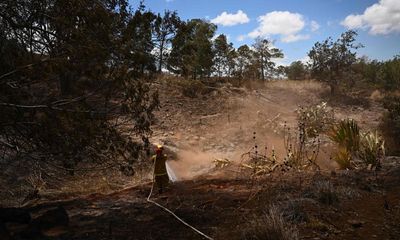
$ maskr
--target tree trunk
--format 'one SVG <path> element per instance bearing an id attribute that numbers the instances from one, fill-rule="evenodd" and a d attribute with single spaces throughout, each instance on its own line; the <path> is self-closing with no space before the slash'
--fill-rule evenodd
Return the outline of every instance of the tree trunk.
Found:
<path id="1" fill-rule="evenodd" d="M 164 45 L 163 40 L 160 45 L 160 50 L 159 55 L 160 53 L 159 60 L 159 65 L 158 72 L 160 73 L 162 72 L 163 60 L 163 51 Z"/>
<path id="2" fill-rule="evenodd" d="M 264 82 L 265 79 L 264 70 L 264 60 L 263 56 L 261 56 L 260 63 L 261 67 L 260 65 L 261 69 L 261 78 Z"/>

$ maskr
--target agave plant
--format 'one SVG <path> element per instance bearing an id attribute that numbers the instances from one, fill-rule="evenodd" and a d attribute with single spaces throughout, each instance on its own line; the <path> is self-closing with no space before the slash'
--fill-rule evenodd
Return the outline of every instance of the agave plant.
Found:
<path id="1" fill-rule="evenodd" d="M 333 157 L 333 160 L 339 165 L 340 169 L 350 169 L 353 167 L 352 164 L 352 154 L 345 148 L 339 148 L 338 150 Z"/>
<path id="2" fill-rule="evenodd" d="M 382 137 L 376 132 L 375 133 L 369 132 L 365 134 L 364 133 L 361 143 L 359 154 L 360 159 L 364 162 L 367 166 L 370 165 L 373 167 L 379 167 L 380 163 L 380 159 L 385 155 L 385 150 L 384 141 Z"/>
<path id="3" fill-rule="evenodd" d="M 333 126 L 331 130 L 328 134 L 329 138 L 333 141 L 337 143 L 339 147 L 344 148 L 349 151 L 349 152 L 354 153 L 359 150 L 360 144 L 360 132 L 357 122 L 352 119 L 347 119 L 339 121 L 339 124 Z"/>
<path id="4" fill-rule="evenodd" d="M 338 149 L 337 153 L 333 156 L 333 160 L 335 160 L 342 169 L 351 168 L 353 164 L 353 159 L 360 147 L 360 130 L 356 122 L 352 119 L 346 119 L 341 121 L 336 125 L 334 125 L 328 134 L 329 138 L 333 141 L 338 144 Z"/>

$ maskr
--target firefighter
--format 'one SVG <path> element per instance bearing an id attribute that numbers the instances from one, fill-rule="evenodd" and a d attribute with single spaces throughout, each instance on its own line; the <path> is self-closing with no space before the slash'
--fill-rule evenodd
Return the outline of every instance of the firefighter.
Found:
<path id="1" fill-rule="evenodd" d="M 157 145 L 156 151 L 156 155 L 152 156 L 152 160 L 154 164 L 154 180 L 159 190 L 159 193 L 162 193 L 164 189 L 168 186 L 169 182 L 169 177 L 166 169 L 166 165 L 167 155 L 162 153 L 164 149 L 162 145 Z"/>

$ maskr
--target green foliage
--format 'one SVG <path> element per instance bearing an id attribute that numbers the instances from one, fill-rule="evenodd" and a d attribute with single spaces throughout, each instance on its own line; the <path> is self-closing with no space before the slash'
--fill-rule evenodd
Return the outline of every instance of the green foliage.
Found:
<path id="1" fill-rule="evenodd" d="M 353 68 L 356 73 L 361 75 L 362 79 L 366 82 L 373 85 L 375 87 L 384 88 L 385 90 L 392 91 L 400 88 L 400 56 L 395 56 L 394 58 L 386 61 L 379 61 L 375 60 L 371 61 L 365 58 L 360 59 L 358 62 L 353 65 Z"/>
<path id="2" fill-rule="evenodd" d="M 176 12 L 172 12 L 167 10 L 162 17 L 159 13 L 155 20 L 153 25 L 154 33 L 154 44 L 157 50 L 156 54 L 158 65 L 158 70 L 160 73 L 165 65 L 165 61 L 169 56 L 166 50 L 170 47 L 171 42 L 175 35 L 181 22 L 179 17 Z"/>
<path id="3" fill-rule="evenodd" d="M 331 130 L 328 134 L 329 138 L 336 143 L 341 147 L 345 148 L 348 151 L 353 153 L 359 150 L 360 144 L 360 130 L 357 123 L 352 119 L 344 119 L 346 120 L 341 120 L 338 124 L 333 126 Z"/>
<path id="4" fill-rule="evenodd" d="M 363 46 L 354 44 L 355 38 L 358 34 L 354 31 L 350 30 L 341 35 L 341 37 L 334 42 L 331 37 L 321 43 L 317 42 L 313 47 L 308 54 L 311 61 L 311 70 L 312 76 L 318 80 L 327 82 L 331 89 L 331 94 L 335 94 L 336 89 L 339 83 L 345 80 L 351 75 L 352 68 L 352 64 L 356 62 L 357 59 L 355 50 Z"/>
<path id="5" fill-rule="evenodd" d="M 215 68 L 219 77 L 223 77 L 222 76 L 226 70 L 226 66 L 227 64 L 229 51 L 230 51 L 226 36 L 224 34 L 220 34 L 220 35 L 216 37 L 213 43 L 214 59 Z"/>
<path id="6" fill-rule="evenodd" d="M 388 149 L 388 152 L 392 154 L 400 154 L 400 96 L 388 96 L 383 99 L 383 106 L 387 111 L 384 115 L 380 124 L 380 129 L 385 139 L 386 144 Z"/>
<path id="7" fill-rule="evenodd" d="M 116 168 L 123 162 L 131 162 L 139 158 L 139 150 L 144 147 L 136 141 L 141 139 L 144 146 L 148 145 L 148 136 L 151 132 L 150 125 L 154 117 L 152 113 L 158 106 L 157 94 L 150 91 L 149 85 L 139 79 L 154 69 L 153 59 L 150 53 L 153 48 L 151 26 L 155 16 L 141 6 L 132 14 L 128 9 L 128 2 L 123 0 L 117 1 L 109 0 L 91 1 L 87 0 L 59 1 L 33 1 L 17 0 L 5 2 L 0 9 L 0 41 L 6 44 L 1 44 L 0 67 L 0 150 L 5 158 L 18 160 L 26 159 L 60 165 L 73 174 L 79 162 L 86 161 L 101 165 L 114 159 Z M 121 118 L 129 120 L 132 124 L 132 136 L 121 135 Z"/>
<path id="8" fill-rule="evenodd" d="M 272 58 L 283 58 L 284 56 L 281 50 L 277 48 L 273 48 L 272 43 L 270 40 L 265 39 L 257 38 L 254 44 L 253 43 L 254 51 L 255 63 L 258 68 L 259 75 L 259 79 L 261 80 L 265 80 L 268 73 L 271 75 L 275 64 L 271 59 Z"/>
<path id="9" fill-rule="evenodd" d="M 354 64 L 354 67 L 356 72 L 361 74 L 363 80 L 364 80 L 371 84 L 378 85 L 380 80 L 380 71 L 382 64 L 382 63 L 376 60 L 370 61 L 369 60 L 365 58 L 361 58 L 358 62 Z"/>
<path id="10" fill-rule="evenodd" d="M 228 44 L 226 36 L 222 34 L 215 39 L 213 44 L 214 60 L 214 67 L 218 76 L 222 78 L 223 75 L 230 76 L 231 72 L 234 67 L 234 58 L 236 57 L 236 53 L 232 43 Z"/>
<path id="11" fill-rule="evenodd" d="M 241 80 L 245 78 L 256 79 L 257 75 L 255 71 L 254 70 L 253 63 L 255 62 L 253 50 L 247 45 L 241 45 L 237 50 L 237 55 L 236 62 L 237 60 L 236 69 L 234 75 Z"/>
<path id="12" fill-rule="evenodd" d="M 338 164 L 340 169 L 350 169 L 353 167 L 352 164 L 352 155 L 350 151 L 343 147 L 339 147 L 337 151 L 333 156 L 333 160 Z"/>
<path id="13" fill-rule="evenodd" d="M 363 165 L 368 167 L 370 165 L 373 167 L 380 167 L 380 161 L 385 153 L 384 139 L 376 132 L 374 133 L 369 132 L 364 134 L 360 134 L 360 129 L 355 121 L 351 119 L 342 120 L 342 121 L 332 128 L 328 135 L 332 141 L 338 144 L 338 150 L 332 158 L 337 162 L 341 169 L 348 169 L 358 165 L 357 164 L 356 160 L 360 160 Z"/>
<path id="14" fill-rule="evenodd" d="M 337 153 L 333 156 L 333 160 L 337 162 L 342 169 L 352 167 L 353 163 L 353 158 L 356 153 L 360 147 L 360 130 L 357 124 L 354 120 L 350 119 L 341 120 L 337 125 L 334 125 L 328 133 L 329 138 L 333 141 L 338 144 L 338 149 Z"/>
<path id="15" fill-rule="evenodd" d="M 131 72 L 136 74 L 135 77 L 139 77 L 143 76 L 147 72 L 156 72 L 155 60 L 152 52 L 155 46 L 152 38 L 153 36 L 152 27 L 156 19 L 156 17 L 153 13 L 148 10 L 145 10 L 143 5 L 137 10 L 135 11 L 133 15 L 129 20 L 125 29 L 124 30 L 123 41 L 122 45 L 124 49 L 125 58 L 127 65 L 131 68 Z"/>
<path id="16" fill-rule="evenodd" d="M 307 71 L 306 66 L 300 61 L 294 61 L 296 62 L 292 62 L 289 66 L 285 68 L 285 72 L 289 80 L 302 80 L 306 79 Z"/>
<path id="17" fill-rule="evenodd" d="M 360 150 L 358 154 L 358 155 L 365 165 L 367 166 L 371 165 L 373 167 L 380 167 L 380 161 L 384 155 L 385 153 L 384 139 L 376 132 L 374 133 L 369 132 L 369 133 L 364 134 L 362 138 Z"/>
<path id="18" fill-rule="evenodd" d="M 297 108 L 297 120 L 303 122 L 305 128 L 305 132 L 308 138 L 313 138 L 317 137 L 321 133 L 325 132 L 330 129 L 334 122 L 334 115 L 333 110 L 328 107 L 326 102 L 322 102 L 321 104 Z"/>
<path id="19" fill-rule="evenodd" d="M 384 88 L 388 90 L 400 89 L 400 56 L 396 56 L 391 60 L 389 60 L 383 63 L 381 67 L 380 76 Z"/>
<path id="20" fill-rule="evenodd" d="M 215 33 L 216 29 L 215 25 L 199 19 L 194 19 L 187 22 L 182 22 L 179 27 L 175 37 L 172 41 L 172 47 L 169 59 L 168 60 L 168 69 L 173 72 L 185 77 L 191 76 L 193 79 L 206 77 L 210 76 L 213 65 L 213 57 L 212 44 L 211 40 Z"/>

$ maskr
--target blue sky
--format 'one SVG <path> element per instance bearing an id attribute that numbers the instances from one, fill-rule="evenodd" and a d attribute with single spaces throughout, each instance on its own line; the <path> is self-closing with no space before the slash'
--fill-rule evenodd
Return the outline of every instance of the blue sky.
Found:
<path id="1" fill-rule="evenodd" d="M 155 12 L 162 12 L 167 9 L 177 11 L 179 16 L 184 20 L 195 18 L 205 19 L 216 24 L 218 28 L 217 34 L 223 33 L 228 36 L 228 40 L 238 47 L 243 44 L 251 45 L 257 36 L 271 39 L 275 41 L 275 46 L 283 50 L 285 57 L 280 63 L 289 65 L 292 61 L 304 59 L 315 42 L 324 40 L 331 35 L 335 40 L 340 34 L 348 29 L 356 29 L 359 34 L 357 41 L 366 46 L 358 51 L 359 56 L 367 55 L 370 59 L 387 60 L 400 53 L 400 0 L 145 0 L 146 7 Z M 137 7 L 138 1 L 131 1 L 133 8 Z"/>

